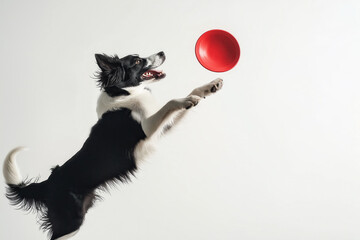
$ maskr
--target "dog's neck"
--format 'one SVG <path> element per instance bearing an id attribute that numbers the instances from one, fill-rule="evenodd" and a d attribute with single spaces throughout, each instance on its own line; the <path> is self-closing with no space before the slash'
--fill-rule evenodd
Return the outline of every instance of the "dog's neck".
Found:
<path id="1" fill-rule="evenodd" d="M 110 97 L 114 97 L 127 96 L 135 94 L 140 92 L 144 90 L 151 91 L 149 88 L 144 85 L 140 85 L 138 86 L 122 88 L 112 87 L 108 87 L 104 88 L 104 90 Z"/>
<path id="2" fill-rule="evenodd" d="M 127 95 L 135 95 L 143 93 L 143 91 L 150 90 L 144 85 L 138 85 L 140 86 L 129 87 L 123 88 L 121 89 L 125 91 L 129 94 Z"/>
<path id="3" fill-rule="evenodd" d="M 126 96 L 130 95 L 130 93 L 124 89 L 115 87 L 107 87 L 103 90 L 111 97 Z"/>
<path id="4" fill-rule="evenodd" d="M 102 91 L 99 97 L 97 104 L 97 111 L 99 120 L 103 114 L 109 111 L 113 111 L 122 108 L 127 108 L 135 112 L 139 112 L 142 118 L 149 115 L 147 114 L 153 113 L 154 109 L 153 106 L 155 106 L 152 94 L 146 86 L 138 86 L 134 87 L 129 87 L 122 89 L 129 94 L 124 95 L 114 96 L 109 95 L 107 91 Z"/>

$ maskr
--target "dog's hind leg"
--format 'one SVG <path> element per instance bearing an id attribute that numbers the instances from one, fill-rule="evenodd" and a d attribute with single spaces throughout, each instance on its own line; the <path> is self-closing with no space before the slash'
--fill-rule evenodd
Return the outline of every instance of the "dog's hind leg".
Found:
<path id="1" fill-rule="evenodd" d="M 76 194 L 72 192 L 60 192 L 55 194 L 48 206 L 48 210 L 46 218 L 49 223 L 50 228 L 52 233 L 51 240 L 60 239 L 67 239 L 76 234 L 83 222 L 88 207 L 83 204 L 87 204 L 85 200 L 85 196 L 80 194 Z"/>
<path id="2" fill-rule="evenodd" d="M 79 230 L 77 230 L 73 232 L 65 235 L 58 238 L 53 238 L 52 236 L 51 240 L 65 240 L 70 238 L 74 236 Z"/>
<path id="3" fill-rule="evenodd" d="M 60 240 L 58 239 L 64 240 L 69 238 L 75 235 L 79 230 L 80 226 L 81 226 L 83 221 L 83 217 L 80 217 L 76 216 L 72 213 L 68 212 L 65 212 L 60 215 L 59 213 L 56 217 L 49 217 L 51 224 L 51 232 L 52 230 L 51 240 Z"/>

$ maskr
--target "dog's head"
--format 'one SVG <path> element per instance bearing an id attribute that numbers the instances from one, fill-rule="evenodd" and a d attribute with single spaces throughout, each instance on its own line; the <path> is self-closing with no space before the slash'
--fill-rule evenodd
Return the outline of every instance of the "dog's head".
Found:
<path id="1" fill-rule="evenodd" d="M 131 55 L 121 58 L 117 56 L 108 56 L 104 54 L 95 54 L 96 61 L 101 70 L 98 74 L 98 82 L 100 87 L 102 88 L 111 96 L 128 95 L 126 88 L 139 86 L 141 84 L 147 82 L 151 82 L 159 80 L 165 77 L 164 72 L 154 70 L 165 61 L 165 55 L 163 51 L 146 58 L 141 58 L 137 55 Z"/>

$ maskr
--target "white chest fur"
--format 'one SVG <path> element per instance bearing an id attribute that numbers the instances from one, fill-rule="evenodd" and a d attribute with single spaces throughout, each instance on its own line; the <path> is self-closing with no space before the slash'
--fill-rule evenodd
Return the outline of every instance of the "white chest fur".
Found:
<path id="1" fill-rule="evenodd" d="M 147 118 L 153 114 L 158 110 L 157 105 L 155 99 L 149 90 L 142 87 L 126 88 L 126 90 L 131 94 L 127 96 L 111 97 L 105 92 L 102 92 L 99 97 L 97 104 L 97 111 L 99 120 L 105 112 L 114 111 L 122 108 L 126 108 L 132 111 L 132 116 L 135 120 L 141 124 L 143 120 Z M 153 150 L 152 144 L 154 136 L 143 140 L 139 142 L 135 149 L 134 154 L 136 161 L 140 161 Z"/>
<path id="2" fill-rule="evenodd" d="M 127 89 L 131 94 L 127 96 L 111 97 L 105 92 L 102 92 L 99 97 L 97 104 L 97 112 L 99 120 L 105 112 L 117 110 L 122 108 L 126 108 L 132 110 L 133 118 L 139 122 L 143 119 L 148 117 L 153 114 L 154 114 L 157 109 L 157 105 L 155 100 L 151 92 L 143 88 L 138 87 L 136 88 Z"/>

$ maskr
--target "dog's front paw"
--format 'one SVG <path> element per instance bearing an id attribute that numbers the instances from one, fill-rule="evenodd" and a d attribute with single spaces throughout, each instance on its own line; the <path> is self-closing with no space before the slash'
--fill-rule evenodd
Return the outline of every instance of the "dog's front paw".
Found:
<path id="1" fill-rule="evenodd" d="M 223 80 L 220 78 L 218 78 L 209 83 L 210 87 L 211 85 L 210 92 L 213 93 L 214 93 L 221 89 L 223 85 Z"/>
<path id="2" fill-rule="evenodd" d="M 194 95 L 189 95 L 188 97 L 179 99 L 175 99 L 170 102 L 172 106 L 176 109 L 189 109 L 197 105 L 201 99 L 201 97 Z"/>
<path id="3" fill-rule="evenodd" d="M 190 95 L 194 95 L 204 98 L 218 91 L 222 88 L 223 84 L 223 80 L 221 78 L 217 78 L 209 83 L 202 86 L 198 88 L 194 89 Z"/>

